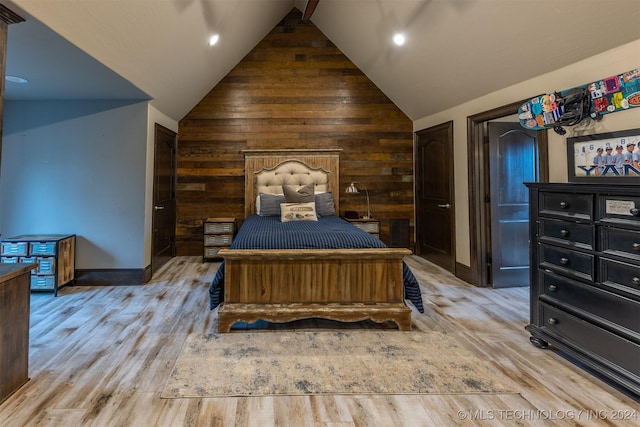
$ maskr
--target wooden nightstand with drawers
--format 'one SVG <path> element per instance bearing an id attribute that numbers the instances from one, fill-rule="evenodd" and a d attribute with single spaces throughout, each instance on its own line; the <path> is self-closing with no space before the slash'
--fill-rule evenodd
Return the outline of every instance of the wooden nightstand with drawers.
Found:
<path id="1" fill-rule="evenodd" d="M 236 222 L 235 218 L 207 218 L 203 224 L 203 261 L 212 260 L 218 260 L 223 258 L 218 253 L 220 249 L 228 247 L 232 244 L 236 229 Z"/>

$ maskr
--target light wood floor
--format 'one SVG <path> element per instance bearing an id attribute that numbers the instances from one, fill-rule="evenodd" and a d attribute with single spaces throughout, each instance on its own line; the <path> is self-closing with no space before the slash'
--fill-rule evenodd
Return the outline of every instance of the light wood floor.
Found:
<path id="1" fill-rule="evenodd" d="M 56 299 L 50 294 L 32 293 L 30 351 L 30 381 L 0 406 L 0 426 L 390 426 L 489 426 L 538 425 L 631 426 L 640 423 L 640 405 L 637 400 L 583 370 L 552 350 L 541 350 L 532 346 L 524 329 L 528 318 L 528 288 L 496 290 L 472 287 L 418 257 L 411 256 L 406 260 L 421 283 L 426 314 L 414 313 L 414 327 L 418 329 L 444 331 L 479 356 L 518 392 L 513 394 L 425 395 L 373 395 L 183 399 L 160 399 L 159 395 L 188 334 L 214 332 L 218 315 L 208 309 L 208 287 L 218 263 L 202 263 L 200 257 L 178 257 L 161 269 L 147 285 L 134 287 L 94 287 L 80 286 L 63 288 Z M 279 334 L 295 328 L 390 327 L 367 323 L 357 325 L 310 321 L 276 326 Z M 623 421 L 614 419 L 624 415 L 636 416 L 633 420 Z"/>

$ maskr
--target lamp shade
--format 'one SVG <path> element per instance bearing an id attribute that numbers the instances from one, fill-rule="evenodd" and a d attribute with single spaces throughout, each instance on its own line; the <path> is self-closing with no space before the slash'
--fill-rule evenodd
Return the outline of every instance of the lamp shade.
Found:
<path id="1" fill-rule="evenodd" d="M 372 216 L 370 210 L 370 206 L 369 195 L 367 189 L 363 186 L 363 190 L 365 191 L 367 203 L 367 215 L 362 217 L 364 219 L 368 219 L 372 218 Z M 351 182 L 351 183 L 347 188 L 345 192 L 348 194 L 358 194 L 361 192 L 360 191 L 356 186 L 354 182 Z"/>
<path id="2" fill-rule="evenodd" d="M 358 194 L 359 192 L 358 188 L 354 185 L 356 184 L 352 182 L 347 188 L 346 191 L 347 194 Z"/>

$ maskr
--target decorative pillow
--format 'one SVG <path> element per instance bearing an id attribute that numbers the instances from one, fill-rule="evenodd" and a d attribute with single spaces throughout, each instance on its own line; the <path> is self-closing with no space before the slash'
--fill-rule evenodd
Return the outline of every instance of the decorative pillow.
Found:
<path id="1" fill-rule="evenodd" d="M 281 209 L 281 222 L 296 221 L 318 221 L 317 215 L 315 209 L 315 202 L 311 202 L 307 203 L 283 203 L 280 205 Z"/>
<path id="2" fill-rule="evenodd" d="M 287 203 L 303 203 L 314 202 L 314 183 L 309 183 L 296 191 L 294 187 L 289 185 L 283 185 L 283 192 Z"/>
<path id="3" fill-rule="evenodd" d="M 326 216 L 335 215 L 335 210 L 333 196 L 332 192 L 325 192 L 321 193 L 315 193 L 315 203 L 317 215 L 321 216 Z"/>
<path id="4" fill-rule="evenodd" d="M 260 193 L 258 197 L 259 201 L 257 212 L 259 216 L 281 216 L 280 205 L 281 203 L 285 203 L 285 196 L 282 194 L 270 194 Z"/>

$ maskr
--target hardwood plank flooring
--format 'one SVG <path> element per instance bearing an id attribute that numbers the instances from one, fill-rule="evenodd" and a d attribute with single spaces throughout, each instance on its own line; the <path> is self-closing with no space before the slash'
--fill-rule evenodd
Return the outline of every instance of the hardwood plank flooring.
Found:
<path id="1" fill-rule="evenodd" d="M 421 284 L 426 313 L 413 313 L 414 328 L 445 332 L 478 356 L 518 392 L 511 394 L 424 395 L 356 395 L 255 397 L 190 399 L 160 399 L 159 395 L 189 333 L 209 333 L 216 329 L 217 313 L 208 309 L 208 286 L 219 264 L 201 262 L 201 257 L 177 257 L 160 270 L 147 285 L 134 287 L 80 286 L 62 288 L 57 298 L 45 293 L 32 293 L 31 302 L 30 351 L 30 381 L 0 406 L 0 426 L 190 426 L 469 426 L 636 426 L 640 421 L 640 405 L 638 400 L 584 370 L 553 350 L 540 350 L 531 345 L 524 327 L 528 320 L 528 288 L 494 289 L 474 288 L 419 257 L 409 256 L 406 260 Z M 350 324 L 316 320 L 264 326 L 280 333 L 296 329 L 323 328 L 394 328 L 392 324 L 357 323 Z M 614 420 L 623 411 L 637 418 L 627 420 Z"/>

